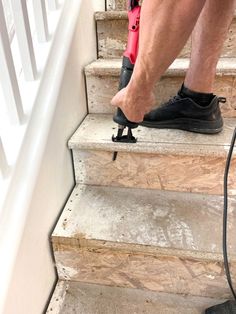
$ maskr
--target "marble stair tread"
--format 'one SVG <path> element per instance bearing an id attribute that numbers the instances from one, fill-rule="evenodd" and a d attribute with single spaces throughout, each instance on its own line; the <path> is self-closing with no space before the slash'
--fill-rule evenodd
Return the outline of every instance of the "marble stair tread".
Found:
<path id="1" fill-rule="evenodd" d="M 120 74 L 120 71 L 122 63 L 121 57 L 117 59 L 98 59 L 85 67 L 85 75 L 95 75 L 112 76 L 112 75 L 116 76 Z M 216 75 L 220 75 L 229 76 L 236 75 L 236 58 L 220 58 L 220 59 L 217 65 Z M 189 58 L 177 58 L 171 65 L 164 75 L 173 76 L 183 76 L 186 72 L 189 66 Z"/>
<path id="2" fill-rule="evenodd" d="M 213 195 L 209 196 L 199 194 L 137 189 L 132 189 L 96 186 L 76 185 L 68 201 L 52 235 L 53 244 L 76 245 L 87 248 L 92 247 L 121 251 L 136 252 L 134 251 L 150 254 L 155 254 L 212 260 L 222 260 L 222 225 L 223 197 Z M 236 199 L 232 197 L 229 200 L 229 251 L 233 259 L 235 258 L 230 249 L 236 246 L 236 230 L 234 222 L 236 218 L 236 213 L 232 210 L 235 206 Z"/>
<path id="3" fill-rule="evenodd" d="M 73 314 L 77 313 L 84 314 L 128 314 L 126 313 L 137 314 L 198 314 L 203 313 L 206 308 L 223 302 L 222 300 L 203 297 L 196 297 L 163 293 L 154 292 L 137 289 L 113 287 L 75 282 L 59 281 L 56 287 L 47 310 L 46 314 Z"/>
<path id="4" fill-rule="evenodd" d="M 69 141 L 69 147 L 72 149 L 118 151 L 122 151 L 140 153 L 157 153 L 165 154 L 172 153 L 182 155 L 201 155 L 214 154 L 217 156 L 224 156 L 228 152 L 229 146 L 234 128 L 236 125 L 236 119 L 232 118 L 224 119 L 224 127 L 223 131 L 215 135 L 205 135 L 178 130 L 162 129 L 152 129 L 139 126 L 138 128 L 133 131 L 134 136 L 139 140 L 135 144 L 125 143 L 114 143 L 111 139 L 112 134 L 116 134 L 117 130 L 117 124 L 113 122 L 112 115 L 106 114 L 89 114 L 82 123 Z"/>

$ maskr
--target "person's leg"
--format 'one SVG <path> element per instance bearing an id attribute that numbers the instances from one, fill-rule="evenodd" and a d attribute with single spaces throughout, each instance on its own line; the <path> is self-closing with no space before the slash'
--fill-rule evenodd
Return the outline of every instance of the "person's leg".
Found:
<path id="1" fill-rule="evenodd" d="M 192 49 L 190 66 L 185 79 L 184 85 L 188 88 L 196 92 L 211 93 L 213 92 L 213 87 L 215 76 L 216 67 L 222 48 L 225 39 L 231 22 L 233 17 L 236 0 L 207 0 L 194 29 L 192 37 Z"/>
<path id="2" fill-rule="evenodd" d="M 220 54 L 230 23 L 232 19 L 236 0 L 207 0 L 193 32 L 192 41 L 192 49 L 190 66 L 183 85 L 176 98 L 170 100 L 159 108 L 155 109 L 145 116 L 142 125 L 147 127 L 164 128 L 175 128 L 202 133 L 217 133 L 221 131 L 223 126 L 223 122 L 219 106 L 219 102 L 226 101 L 222 98 L 218 98 L 212 93 L 215 76 L 216 67 Z"/>
<path id="3" fill-rule="evenodd" d="M 127 87 L 118 92 L 112 100 L 111 104 L 121 108 L 127 118 L 131 121 L 137 122 L 142 121 L 145 113 L 149 112 L 155 101 L 153 91 L 155 84 L 177 56 L 187 41 L 197 21 L 206 0 L 180 0 L 176 1 L 170 0 L 145 0 L 142 6 L 140 22 L 140 38 L 138 55 L 131 80 Z"/>

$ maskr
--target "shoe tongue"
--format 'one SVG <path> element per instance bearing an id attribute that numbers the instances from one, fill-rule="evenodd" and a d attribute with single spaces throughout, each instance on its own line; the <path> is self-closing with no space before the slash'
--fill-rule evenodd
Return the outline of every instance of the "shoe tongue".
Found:
<path id="1" fill-rule="evenodd" d="M 186 98 L 186 97 L 182 92 L 180 89 L 177 94 L 180 98 Z"/>

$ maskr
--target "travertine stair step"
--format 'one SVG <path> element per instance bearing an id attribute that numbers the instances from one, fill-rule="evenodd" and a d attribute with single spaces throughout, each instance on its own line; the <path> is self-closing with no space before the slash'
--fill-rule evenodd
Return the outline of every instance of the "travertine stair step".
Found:
<path id="1" fill-rule="evenodd" d="M 67 203 L 52 236 L 52 240 L 57 268 L 60 279 L 115 286 L 145 289 L 174 293 L 224 298 L 230 295 L 226 282 L 222 260 L 221 245 L 223 197 L 217 196 L 207 196 L 196 194 L 108 187 L 77 185 Z M 229 201 L 230 214 L 229 221 L 229 251 L 233 252 L 236 242 L 234 222 L 236 218 L 235 208 L 235 198 L 231 197 Z M 236 255 L 231 254 L 231 267 L 234 279 L 236 274 Z"/>
<path id="2" fill-rule="evenodd" d="M 75 282 L 71 282 L 59 281 L 56 287 L 54 294 L 47 310 L 47 314 L 128 314 L 126 313 L 135 314 L 199 314 L 204 313 L 204 310 L 209 307 L 216 304 L 222 303 L 222 300 L 199 297 L 194 297 L 184 296 L 162 293 L 157 293 L 135 289 L 112 287 L 98 285 L 94 285 Z"/>
<path id="3" fill-rule="evenodd" d="M 204 135 L 187 132 L 179 130 L 167 130 L 149 129 L 142 127 L 134 130 L 134 134 L 138 139 L 137 144 L 114 143 L 111 139 L 112 134 L 116 134 L 117 126 L 112 120 L 112 116 L 104 114 L 89 114 L 69 141 L 69 147 L 73 149 L 75 173 L 77 183 L 112 186 L 118 186 L 146 188 L 206 193 L 213 194 L 222 194 L 223 190 L 223 178 L 226 156 L 229 146 L 233 130 L 236 124 L 236 119 L 225 119 L 225 124 L 224 129 L 220 134 L 214 135 Z M 236 180 L 235 176 L 231 176 L 229 183 L 229 193 L 234 194 L 236 190 Z M 119 151 L 116 162 L 112 161 L 113 151 Z M 232 174 L 235 171 L 236 159 L 233 157 L 232 166 Z"/>
<path id="4" fill-rule="evenodd" d="M 118 88 L 121 63 L 121 59 L 117 59 L 113 60 L 98 60 L 88 65 L 85 69 L 87 88 L 89 112 L 92 113 L 111 113 L 113 109 L 111 108 L 110 101 L 112 97 L 116 94 Z M 236 73 L 236 58 L 224 58 L 219 61 L 217 68 L 217 75 L 215 85 L 215 93 L 218 95 L 227 97 L 227 103 L 221 105 L 224 117 L 236 117 L 236 79 L 235 81 Z M 157 105 L 167 100 L 172 96 L 174 96 L 179 89 L 184 79 L 185 74 L 189 64 L 189 59 L 177 59 L 170 67 L 156 87 L 156 93 Z"/>
<path id="5" fill-rule="evenodd" d="M 105 12 L 96 12 L 95 17 L 97 24 L 98 45 L 98 49 L 99 57 L 104 58 L 117 58 L 122 56 L 127 44 L 128 25 L 127 12 L 125 11 L 120 11 L 115 12 L 111 11 Z M 236 16 L 235 16 L 228 32 L 227 38 L 224 44 L 224 47 L 222 53 L 222 57 L 236 57 Z M 190 39 L 181 53 L 180 52 L 180 57 L 189 57 L 190 55 L 191 43 Z M 157 57 L 158 59 L 158 52 Z"/>

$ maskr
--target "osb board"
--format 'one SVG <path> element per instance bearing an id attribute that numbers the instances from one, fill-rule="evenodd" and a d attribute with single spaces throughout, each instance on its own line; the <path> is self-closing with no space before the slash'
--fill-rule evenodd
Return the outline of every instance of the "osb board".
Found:
<path id="1" fill-rule="evenodd" d="M 185 294 L 189 294 L 197 296 L 201 296 L 226 298 L 230 296 L 230 292 L 226 280 L 224 272 L 223 262 L 189 259 L 176 256 L 151 255 L 139 253 L 128 253 L 116 251 L 112 251 L 108 249 L 84 248 L 80 248 L 73 246 L 54 244 L 54 251 L 59 278 L 63 280 L 69 280 L 106 285 L 133 288 L 146 289 L 154 291 Z M 236 266 L 234 263 L 231 267 L 233 280 L 236 278 Z"/>
<path id="2" fill-rule="evenodd" d="M 88 104 L 89 108 L 89 113 L 110 113 L 114 112 L 114 108 L 111 107 L 110 102 L 113 96 L 117 93 L 119 81 L 118 75 L 114 76 L 100 75 L 87 75 L 86 79 L 87 85 Z M 218 75 L 215 82 L 214 93 L 219 96 L 223 96 L 227 98 L 227 102 L 220 105 L 224 117 L 236 117 L 236 81 L 235 76 L 230 76 Z M 155 90 L 156 100 L 156 106 L 158 106 L 162 103 L 168 100 L 169 98 L 174 96 L 180 88 L 182 84 L 184 79 L 184 75 L 171 77 L 164 76 L 156 86 Z"/>
<path id="3" fill-rule="evenodd" d="M 90 151 L 74 150 L 74 159 L 76 182 L 82 184 L 131 187 L 179 191 L 214 194 L 223 194 L 223 177 L 225 165 L 225 158 L 210 156 L 184 156 L 153 154 L 140 154 L 119 152 L 116 162 L 112 162 L 112 152 L 102 151 L 98 151 L 88 150 Z M 231 176 L 229 182 L 229 194 L 235 194 L 236 186 L 236 181 L 235 176 Z M 232 169 L 235 169 L 236 161 L 235 158 L 232 163 Z"/>
<path id="4" fill-rule="evenodd" d="M 123 54 L 126 48 L 128 35 L 128 24 L 127 19 L 124 19 L 123 17 L 119 19 L 97 20 L 97 25 L 98 47 L 98 54 L 99 58 L 105 58 L 103 59 L 112 58 L 120 58 Z M 236 56 L 236 49 L 233 44 L 227 46 L 225 47 L 222 53 L 222 56 L 228 56 L 226 57 Z M 179 54 L 179 58 L 185 58 L 190 56 L 191 44 L 191 39 L 189 39 L 187 43 Z"/>
<path id="5" fill-rule="evenodd" d="M 98 48 L 99 56 L 101 58 L 118 58 L 122 56 L 126 47 L 127 43 L 128 29 L 128 21 L 126 15 L 117 16 L 117 13 L 107 12 L 101 13 L 96 13 L 97 19 Z M 225 40 L 221 55 L 223 57 L 236 57 L 236 19 L 234 19 L 229 29 L 227 38 Z M 179 56 L 183 58 L 190 56 L 191 46 L 191 39 L 189 39 Z M 113 15 L 115 17 L 112 19 Z M 101 18 L 105 18 L 102 20 Z"/>

